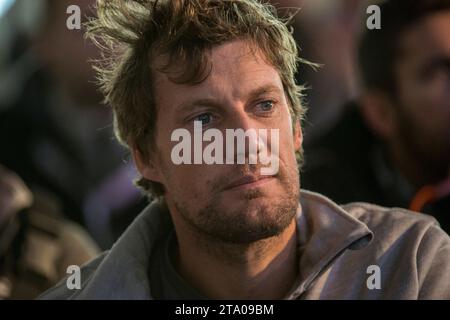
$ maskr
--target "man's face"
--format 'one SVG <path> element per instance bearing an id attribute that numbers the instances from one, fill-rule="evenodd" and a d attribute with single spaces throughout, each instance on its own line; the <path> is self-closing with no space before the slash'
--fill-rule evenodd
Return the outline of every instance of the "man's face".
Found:
<path id="1" fill-rule="evenodd" d="M 398 118 L 397 135 L 402 144 L 408 148 L 411 155 L 418 158 L 428 170 L 436 170 L 436 173 L 445 174 L 450 166 L 450 11 L 434 14 L 421 21 L 418 25 L 406 31 L 401 39 L 401 53 L 397 64 L 396 71 L 398 94 Z"/>
<path id="2" fill-rule="evenodd" d="M 252 52 L 246 41 L 233 41 L 212 49 L 211 59 L 212 69 L 206 80 L 199 84 L 174 84 L 165 74 L 157 73 L 154 91 L 158 110 L 156 130 L 156 156 L 151 157 L 152 169 L 140 171 L 146 178 L 162 183 L 166 191 L 165 198 L 171 212 L 174 222 L 188 225 L 198 232 L 230 243 L 248 243 L 279 234 L 290 224 L 295 216 L 298 204 L 299 188 L 299 179 L 295 153 L 301 146 L 301 131 L 298 123 L 294 134 L 287 100 L 284 93 L 282 82 L 276 69 L 264 60 L 262 54 L 256 50 Z M 177 142 L 171 142 L 171 136 L 175 129 L 185 128 L 194 136 L 194 121 L 203 121 L 203 130 L 214 128 L 225 134 L 225 129 L 256 129 L 279 129 L 279 141 L 266 141 L 269 152 L 276 142 L 279 147 L 278 157 L 279 171 L 273 175 L 261 176 L 261 164 L 210 164 L 187 164 L 175 165 L 170 155 Z M 203 148 L 210 143 L 204 141 Z"/>

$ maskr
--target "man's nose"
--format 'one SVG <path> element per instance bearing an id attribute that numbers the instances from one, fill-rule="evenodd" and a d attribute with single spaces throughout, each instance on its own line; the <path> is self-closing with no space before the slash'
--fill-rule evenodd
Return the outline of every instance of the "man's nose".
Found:
<path id="1" fill-rule="evenodd" d="M 228 130 L 233 130 L 235 135 L 231 138 L 231 133 L 226 134 L 226 148 L 228 149 L 227 158 L 231 150 L 233 150 L 234 160 L 233 158 L 234 163 L 238 163 L 242 164 L 243 160 L 251 164 L 256 164 L 258 155 L 264 146 L 260 135 L 264 132 L 259 129 L 263 129 L 259 123 L 244 111 L 236 111 L 228 122 Z"/>
<path id="2" fill-rule="evenodd" d="M 236 110 L 230 118 L 229 125 L 231 129 L 242 129 L 246 131 L 250 129 L 257 130 L 258 126 L 257 122 L 253 119 L 251 117 L 248 113 L 243 110 Z"/>

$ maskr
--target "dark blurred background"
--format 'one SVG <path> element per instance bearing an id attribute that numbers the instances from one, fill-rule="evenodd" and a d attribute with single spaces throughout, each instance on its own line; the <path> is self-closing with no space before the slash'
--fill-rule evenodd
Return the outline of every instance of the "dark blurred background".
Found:
<path id="1" fill-rule="evenodd" d="M 0 71 L 0 163 L 17 173 L 33 192 L 52 199 L 67 217 L 86 227 L 102 248 L 108 248 L 135 216 L 126 216 L 130 212 L 138 212 L 146 203 L 132 183 L 135 172 L 126 152 L 114 139 L 110 109 L 101 103 L 102 98 L 95 85 L 95 75 L 89 60 L 99 58 L 97 48 L 84 39 L 82 30 L 69 30 L 65 24 L 70 15 L 65 10 L 74 3 L 81 9 L 82 23 L 92 14 L 91 8 L 95 1 L 87 0 L 71 1 L 61 0 L 11 1 L 2 1 Z"/>

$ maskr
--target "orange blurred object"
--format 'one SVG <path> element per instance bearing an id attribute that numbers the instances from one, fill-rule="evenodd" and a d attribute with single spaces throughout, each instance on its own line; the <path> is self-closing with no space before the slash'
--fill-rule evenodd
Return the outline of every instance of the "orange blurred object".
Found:
<path id="1" fill-rule="evenodd" d="M 413 211 L 420 212 L 427 204 L 438 200 L 444 197 L 450 193 L 450 177 L 442 182 L 436 185 L 427 185 L 421 188 L 415 195 L 412 200 L 410 204 L 409 209 Z"/>

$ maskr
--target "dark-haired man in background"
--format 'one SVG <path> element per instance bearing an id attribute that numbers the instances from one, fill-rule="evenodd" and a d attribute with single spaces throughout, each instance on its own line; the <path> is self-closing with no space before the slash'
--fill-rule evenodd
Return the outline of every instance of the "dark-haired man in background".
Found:
<path id="1" fill-rule="evenodd" d="M 359 65 L 364 86 L 364 90 L 359 99 L 349 105 L 343 117 L 332 130 L 305 148 L 307 155 L 302 181 L 304 187 L 322 193 L 340 203 L 363 201 L 389 206 L 404 207 L 431 214 L 436 217 L 445 231 L 450 232 L 450 0 L 425 0 L 403 1 L 394 0 L 381 3 L 381 29 L 364 30 L 359 45 Z"/>

